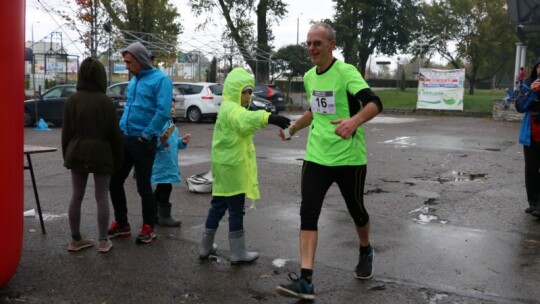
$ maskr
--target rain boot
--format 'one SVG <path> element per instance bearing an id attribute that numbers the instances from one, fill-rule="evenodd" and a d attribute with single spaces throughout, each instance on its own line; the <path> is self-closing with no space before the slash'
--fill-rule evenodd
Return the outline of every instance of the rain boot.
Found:
<path id="1" fill-rule="evenodd" d="M 525 209 L 525 212 L 528 213 L 533 213 L 535 211 L 537 203 L 533 201 L 528 201 L 529 205 L 529 207 Z"/>
<path id="2" fill-rule="evenodd" d="M 230 260 L 231 264 L 244 263 L 249 263 L 254 261 L 258 259 L 258 252 L 250 252 L 246 251 L 245 246 L 245 234 L 243 229 L 238 231 L 230 232 L 229 235 L 229 241 L 231 252 L 231 256 Z"/>
<path id="3" fill-rule="evenodd" d="M 531 212 L 531 215 L 535 216 L 540 218 L 540 203 L 536 202 L 533 207 L 534 208 Z"/>
<path id="4" fill-rule="evenodd" d="M 214 242 L 215 232 L 216 234 L 217 229 L 211 229 L 205 228 L 203 233 L 203 237 L 199 248 L 199 258 L 204 260 L 208 259 L 211 254 L 216 254 L 217 246 Z"/>
<path id="5" fill-rule="evenodd" d="M 159 226 L 178 227 L 181 225 L 181 221 L 177 221 L 172 218 L 171 215 L 171 207 L 159 207 L 159 211 L 158 224 Z"/>

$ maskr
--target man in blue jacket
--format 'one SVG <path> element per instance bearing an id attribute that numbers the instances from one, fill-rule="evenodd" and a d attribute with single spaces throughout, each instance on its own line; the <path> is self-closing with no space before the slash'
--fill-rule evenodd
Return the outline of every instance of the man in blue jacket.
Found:
<path id="1" fill-rule="evenodd" d="M 154 68 L 148 55 L 148 51 L 140 42 L 133 42 L 122 53 L 123 59 L 127 69 L 133 76 L 127 88 L 126 101 L 123 114 L 120 121 L 120 126 L 123 136 L 123 161 L 119 170 L 112 175 L 109 188 L 111 199 L 114 209 L 115 219 L 109 227 L 108 232 L 110 238 L 119 237 L 127 237 L 131 235 L 131 231 L 127 215 L 127 204 L 124 186 L 125 180 L 128 176 L 133 166 L 137 177 L 137 189 L 142 201 L 143 224 L 140 232 L 136 239 L 136 243 L 149 243 L 156 238 L 154 231 L 155 205 L 153 201 L 153 194 L 151 184 L 151 176 L 153 163 L 155 156 L 156 140 L 159 136 L 170 115 L 172 95 L 172 82 L 169 77 L 159 70 Z"/>

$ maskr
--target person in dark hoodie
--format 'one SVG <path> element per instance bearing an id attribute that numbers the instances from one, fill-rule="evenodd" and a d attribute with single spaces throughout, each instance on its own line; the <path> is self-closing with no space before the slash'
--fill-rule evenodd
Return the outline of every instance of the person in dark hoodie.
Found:
<path id="1" fill-rule="evenodd" d="M 524 81 L 521 87 L 519 96 L 515 104 L 517 112 L 524 113 L 519 138 L 519 143 L 523 145 L 524 149 L 525 173 L 525 179 L 526 193 L 529 206 L 524 211 L 535 216 L 540 217 L 540 120 L 540 103 L 538 99 L 540 92 L 540 79 L 538 79 L 540 72 L 540 56 L 531 71 L 530 77 Z M 523 96 L 528 96 L 528 98 L 519 98 Z M 529 94 L 525 93 L 532 90 Z"/>
<path id="2" fill-rule="evenodd" d="M 109 189 L 114 210 L 115 219 L 109 227 L 108 232 L 110 238 L 131 236 L 131 230 L 127 215 L 127 204 L 124 183 L 133 166 L 136 174 L 137 191 L 141 197 L 143 221 L 140 232 L 136 239 L 136 243 L 151 243 L 156 237 L 154 230 L 155 213 L 156 213 L 151 182 L 151 176 L 157 141 L 170 116 L 172 96 L 172 80 L 160 70 L 154 68 L 146 48 L 139 42 L 133 42 L 122 53 L 123 59 L 127 69 L 133 76 L 130 81 L 127 89 L 126 100 L 123 114 L 120 120 L 120 128 L 123 135 L 123 161 L 121 167 L 111 178 Z"/>
<path id="3" fill-rule="evenodd" d="M 76 251 L 93 246 L 95 242 L 89 238 L 82 236 L 80 232 L 81 208 L 89 173 L 93 173 L 95 186 L 95 196 L 97 204 L 97 212 L 99 235 L 99 252 L 108 252 L 112 246 L 108 236 L 107 227 L 109 220 L 109 204 L 107 191 L 111 175 L 121 165 L 121 135 L 117 120 L 116 109 L 114 103 L 106 94 L 107 79 L 105 69 L 100 62 L 92 58 L 87 58 L 82 62 L 78 75 L 77 92 L 69 97 L 64 107 L 62 135 L 62 150 L 65 167 L 71 170 L 72 184 L 72 194 L 70 202 L 68 216 L 72 239 L 68 246 L 68 251 Z"/>

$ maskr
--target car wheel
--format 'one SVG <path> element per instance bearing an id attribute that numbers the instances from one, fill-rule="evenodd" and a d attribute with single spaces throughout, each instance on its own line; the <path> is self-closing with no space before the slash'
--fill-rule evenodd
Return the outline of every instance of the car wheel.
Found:
<path id="1" fill-rule="evenodd" d="M 35 120 L 27 109 L 25 109 L 24 114 L 24 126 L 27 127 L 32 127 L 35 122 Z"/>
<path id="2" fill-rule="evenodd" d="M 186 114 L 188 121 L 195 123 L 200 122 L 202 119 L 202 114 L 199 108 L 194 106 L 188 109 Z"/>

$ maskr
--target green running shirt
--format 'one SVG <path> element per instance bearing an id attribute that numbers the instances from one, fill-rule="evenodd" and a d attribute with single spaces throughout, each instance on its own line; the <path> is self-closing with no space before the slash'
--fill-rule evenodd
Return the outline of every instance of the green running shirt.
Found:
<path id="1" fill-rule="evenodd" d="M 370 87 L 355 67 L 340 60 L 334 60 L 333 64 L 322 74 L 317 74 L 316 67 L 311 68 L 304 76 L 304 83 L 307 99 L 310 104 L 313 116 L 308 137 L 305 160 L 328 166 L 367 165 L 367 157 L 363 126 L 359 127 L 353 136 L 348 139 L 344 139 L 334 133 L 337 125 L 330 122 L 341 118 L 348 118 L 359 112 L 351 109 L 350 105 L 357 109 L 361 109 L 361 103 L 354 96 L 357 92 Z"/>

